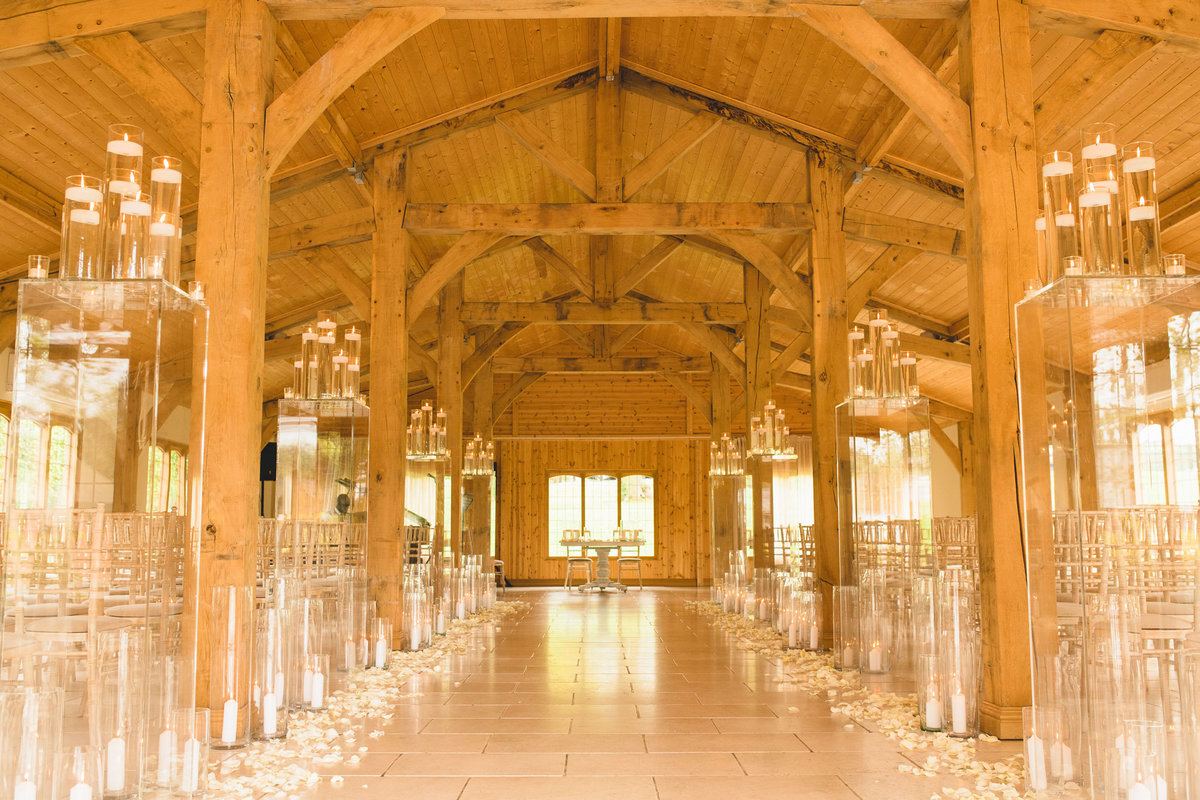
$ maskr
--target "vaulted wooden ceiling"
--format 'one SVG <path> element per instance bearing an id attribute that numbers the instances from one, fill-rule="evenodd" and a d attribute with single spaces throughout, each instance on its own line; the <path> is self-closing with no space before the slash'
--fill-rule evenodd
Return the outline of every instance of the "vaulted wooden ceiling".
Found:
<path id="1" fill-rule="evenodd" d="M 291 335 L 320 308 L 336 307 L 345 321 L 365 319 L 371 274 L 369 161 L 378 151 L 400 145 L 410 147 L 409 194 L 413 203 L 579 203 L 595 199 L 597 82 L 618 84 L 623 199 L 633 202 L 806 202 L 805 147 L 816 142 L 847 160 L 847 264 L 852 303 L 888 308 L 922 354 L 922 382 L 929 394 L 963 410 L 971 407 L 969 352 L 957 343 L 969 338 L 961 174 L 943 143 L 872 73 L 800 18 L 784 16 L 636 18 L 441 19 L 404 42 L 352 85 L 287 154 L 273 180 L 268 284 L 266 400 L 290 383 Z M 194 230 L 204 34 L 196 0 L 163 0 L 158 21 L 35 47 L 22 47 L 17 26 L 52 0 L 22 0 L 0 14 L 0 267 L 10 282 L 23 271 L 26 254 L 56 251 L 60 194 L 66 175 L 101 170 L 106 125 L 119 120 L 143 125 L 150 151 L 184 156 L 189 227 Z M 1158 24 L 1101 12 L 1118 2 L 1049 0 L 1034 5 L 1033 57 L 1038 149 L 1077 149 L 1079 125 L 1096 119 L 1116 122 L 1121 140 L 1152 139 L 1157 145 L 1166 247 L 1200 262 L 1200 136 L 1200 37 L 1195 19 Z M 742 258 L 705 237 L 611 236 L 607 242 L 630 297 L 668 302 L 741 302 Z M 503 241 L 465 270 L 465 300 L 529 302 L 587 294 L 594 248 L 585 235 L 548 235 Z M 958 80 L 956 2 L 869 3 L 883 18 L 885 29 L 952 88 Z M 352 19 L 312 19 L 300 0 L 274 2 L 278 18 L 275 92 L 283 91 L 352 27 Z M 501 330 L 500 357 L 591 356 L 597 344 L 592 325 L 511 325 Z M 677 325 L 610 327 L 603 351 L 622 355 L 707 356 L 712 343 Z M 789 298 L 777 293 L 772 340 L 797 386 L 807 373 Z M 807 272 L 807 233 L 764 235 L 771 251 L 802 276 Z M 415 235 L 415 260 L 427 268 L 453 244 L 454 236 Z M 434 314 L 412 331 L 426 351 L 437 347 Z M 741 353 L 738 326 L 717 329 L 736 355 Z M 468 322 L 482 342 L 497 335 L 490 322 Z M 419 389 L 429 360 L 417 358 L 412 383 Z M 113 0 L 90 0 L 79 5 L 121 6 Z M 354 2 L 331 5 L 357 15 Z"/>

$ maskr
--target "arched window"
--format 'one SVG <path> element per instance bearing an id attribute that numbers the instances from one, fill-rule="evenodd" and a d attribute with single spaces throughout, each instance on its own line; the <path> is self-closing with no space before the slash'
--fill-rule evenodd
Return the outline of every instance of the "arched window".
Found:
<path id="1" fill-rule="evenodd" d="M 9 429 L 9 417 L 0 413 L 0 510 L 4 509 L 7 502 L 7 466 L 8 468 L 7 457 L 8 433 Z"/>
<path id="2" fill-rule="evenodd" d="M 46 508 L 67 508 L 73 504 L 72 489 L 72 472 L 73 438 L 70 430 L 64 426 L 52 426 L 49 433 L 46 488 Z"/>
<path id="3" fill-rule="evenodd" d="M 162 448 L 154 446 L 149 449 L 147 464 L 147 484 L 146 509 L 151 512 L 160 512 L 165 510 L 167 487 L 164 480 L 164 474 L 165 454 Z"/>

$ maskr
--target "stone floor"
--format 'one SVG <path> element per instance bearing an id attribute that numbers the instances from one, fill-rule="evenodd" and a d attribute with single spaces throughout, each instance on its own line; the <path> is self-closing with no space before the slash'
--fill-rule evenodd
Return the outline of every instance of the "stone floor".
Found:
<path id="1" fill-rule="evenodd" d="M 943 779 L 914 777 L 897 771 L 907 757 L 885 737 L 830 714 L 827 701 L 779 685 L 780 667 L 762 656 L 735 649 L 728 636 L 684 604 L 702 595 L 694 590 L 647 589 L 622 595 L 569 593 L 559 590 L 509 591 L 508 598 L 531 602 L 529 614 L 477 634 L 480 646 L 469 655 L 447 657 L 441 672 L 424 674 L 411 682 L 420 695 L 398 707 L 383 736 L 368 740 L 369 751 L 352 771 L 343 766 L 327 771 L 342 776 L 342 782 L 323 781 L 304 795 L 305 800 L 393 800 L 464 800 L 570 798 L 593 800 L 671 800 L 702 797 L 743 798 L 925 800 L 947 783 Z M 1018 751 L 1015 742 L 989 745 L 988 757 L 1002 757 Z"/>

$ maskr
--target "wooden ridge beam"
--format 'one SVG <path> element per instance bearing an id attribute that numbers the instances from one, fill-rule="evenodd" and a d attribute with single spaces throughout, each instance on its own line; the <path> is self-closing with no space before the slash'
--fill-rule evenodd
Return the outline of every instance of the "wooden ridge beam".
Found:
<path id="1" fill-rule="evenodd" d="M 737 232 L 722 232 L 714 235 L 717 240 L 738 252 L 772 284 L 793 306 L 796 311 L 811 325 L 812 319 L 811 313 L 813 297 L 811 288 L 804 283 L 799 276 L 788 267 L 777 254 L 760 239 L 750 234 Z"/>
<path id="2" fill-rule="evenodd" d="M 450 280 L 459 274 L 466 265 L 480 256 L 504 237 L 502 233 L 482 231 L 464 233 L 418 280 L 409 290 L 408 299 L 408 314 L 415 316 L 427 305 Z M 410 211 L 414 205 L 410 203 L 407 207 Z"/>
<path id="3" fill-rule="evenodd" d="M 571 285 L 585 297 L 592 298 L 593 284 L 588 280 L 560 253 L 542 238 L 536 237 L 524 241 L 523 245 L 529 249 L 538 260 L 568 280 Z"/>
<path id="4" fill-rule="evenodd" d="M 534 371 L 533 373 L 525 373 L 519 376 L 493 403 L 492 411 L 493 423 L 505 412 L 518 397 L 534 383 L 545 375 Z"/>
<path id="5" fill-rule="evenodd" d="M 496 118 L 496 123 L 509 132 L 518 143 L 541 161 L 552 171 L 564 180 L 589 200 L 596 199 L 596 176 L 573 156 L 567 149 L 552 139 L 519 111 L 514 110 L 500 114 Z"/>
<path id="6" fill-rule="evenodd" d="M 801 203 L 673 203 L 575 204 L 531 203 L 497 204 L 458 204 L 410 203 L 405 216 L 405 227 L 412 233 L 438 235 L 474 232 L 486 232 L 510 235 L 633 234 L 679 235 L 719 231 L 793 233 L 809 230 L 811 223 L 809 206 Z"/>
<path id="7" fill-rule="evenodd" d="M 535 356 L 519 358 L 497 357 L 493 359 L 493 368 L 496 373 L 617 373 L 668 372 L 677 373 L 694 372 L 709 372 L 710 364 L 708 357 L 649 356 L 645 357 L 613 357 L 609 358 Z"/>
<path id="8" fill-rule="evenodd" d="M 944 341 L 930 337 L 916 335 L 900 332 L 899 337 L 899 349 L 915 352 L 920 357 L 943 361 L 971 367 L 971 349 L 969 345 Z"/>
<path id="9" fill-rule="evenodd" d="M 199 164 L 201 121 L 203 108 L 199 99 L 129 31 L 121 31 L 105 36 L 80 38 L 76 43 L 78 47 L 118 75 L 163 119 L 162 129 L 183 147 L 182 155 L 195 164 Z"/>
<path id="10" fill-rule="evenodd" d="M 474 323 L 495 323 L 518 322 L 529 324 L 554 324 L 563 325 L 586 324 L 600 325 L 623 324 L 668 324 L 693 323 L 701 325 L 714 324 L 736 324 L 744 321 L 745 315 L 741 303 L 659 303 L 623 301 L 607 306 L 585 302 L 546 301 L 542 302 L 468 302 L 463 304 L 463 320 Z"/>
<path id="11" fill-rule="evenodd" d="M 916 221 L 877 212 L 846 208 L 842 229 L 848 238 L 862 241 L 904 246 L 935 253 L 957 259 L 966 259 L 965 232 L 961 229 Z"/>
<path id="12" fill-rule="evenodd" d="M 618 299 L 626 295 L 631 291 L 643 280 L 663 263 L 682 243 L 681 239 L 674 237 L 669 237 L 658 243 L 645 255 L 641 258 L 621 276 L 617 279 L 613 295 Z"/>
<path id="13" fill-rule="evenodd" d="M 667 372 L 660 372 L 656 374 L 673 388 L 680 392 L 692 407 L 696 409 L 711 426 L 713 420 L 711 400 L 703 395 L 685 376 Z"/>
<path id="14" fill-rule="evenodd" d="M 714 91 L 626 59 L 624 83 L 628 89 L 656 101 L 694 112 L 705 110 L 785 146 L 806 150 L 815 148 L 835 154 L 843 160 L 857 165 L 858 158 L 855 144 L 764 108 Z M 910 189 L 960 205 L 963 198 L 963 187 L 948 177 L 888 158 L 875 165 L 872 174 L 876 177 L 889 176 L 892 181 L 904 185 Z"/>
<path id="15" fill-rule="evenodd" d="M 164 0 L 133 2 L 126 0 L 35 0 L 31 2 L 8 3 L 0 12 L 0 70 L 78 56 L 85 52 L 76 45 L 84 37 L 129 32 L 142 42 L 201 30 L 204 26 L 206 0 Z"/>
<path id="16" fill-rule="evenodd" d="M 591 19 L 611 17 L 727 17 L 750 16 L 790 17 L 796 14 L 788 4 L 772 0 L 620 0 L 613 2 L 607 0 L 524 0 L 518 3 L 497 3 L 490 0 L 440 0 L 448 19 Z M 358 19 L 373 8 L 417 5 L 416 0 L 266 0 L 278 19 Z M 871 14 L 882 17 L 922 19 L 956 19 L 964 5 L 962 0 L 856 0 Z M 848 0 L 829 0 L 834 5 L 844 5 Z"/>
<path id="17" fill-rule="evenodd" d="M 966 103 L 935 76 L 933 72 L 863 8 L 851 6 L 797 5 L 797 9 L 804 21 L 856 60 L 913 110 L 914 114 L 926 125 L 949 154 L 964 176 L 970 176 L 974 168 L 971 145 L 970 110 Z"/>
<path id="18" fill-rule="evenodd" d="M 369 284 L 357 275 L 347 262 L 332 248 L 326 246 L 306 253 L 306 263 L 324 274 L 340 289 L 362 319 L 369 320 L 371 315 L 371 289 Z"/>
<path id="19" fill-rule="evenodd" d="M 287 89 L 272 101 L 266 111 L 266 143 L 268 155 L 268 173 L 274 172 L 298 140 L 327 108 L 333 100 L 347 90 L 354 81 L 381 60 L 401 43 L 443 16 L 442 8 L 414 7 L 405 8 L 376 8 L 370 11 Z"/>
<path id="20" fill-rule="evenodd" d="M 624 199 L 628 200 L 642 188 L 662 174 L 681 158 L 690 152 L 719 127 L 722 121 L 721 117 L 706 111 L 699 111 L 671 135 L 624 175 Z"/>

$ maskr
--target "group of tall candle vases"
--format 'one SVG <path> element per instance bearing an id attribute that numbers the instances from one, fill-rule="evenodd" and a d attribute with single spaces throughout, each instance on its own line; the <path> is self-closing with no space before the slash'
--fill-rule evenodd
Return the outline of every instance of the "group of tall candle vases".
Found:
<path id="1" fill-rule="evenodd" d="M 291 399 L 360 399 L 362 357 L 362 333 L 356 325 L 347 326 L 343 332 L 341 346 L 337 341 L 338 325 L 332 311 L 320 311 L 315 323 L 306 327 L 301 335 L 301 353 L 293 360 L 293 383 L 284 389 L 284 397 Z"/>

